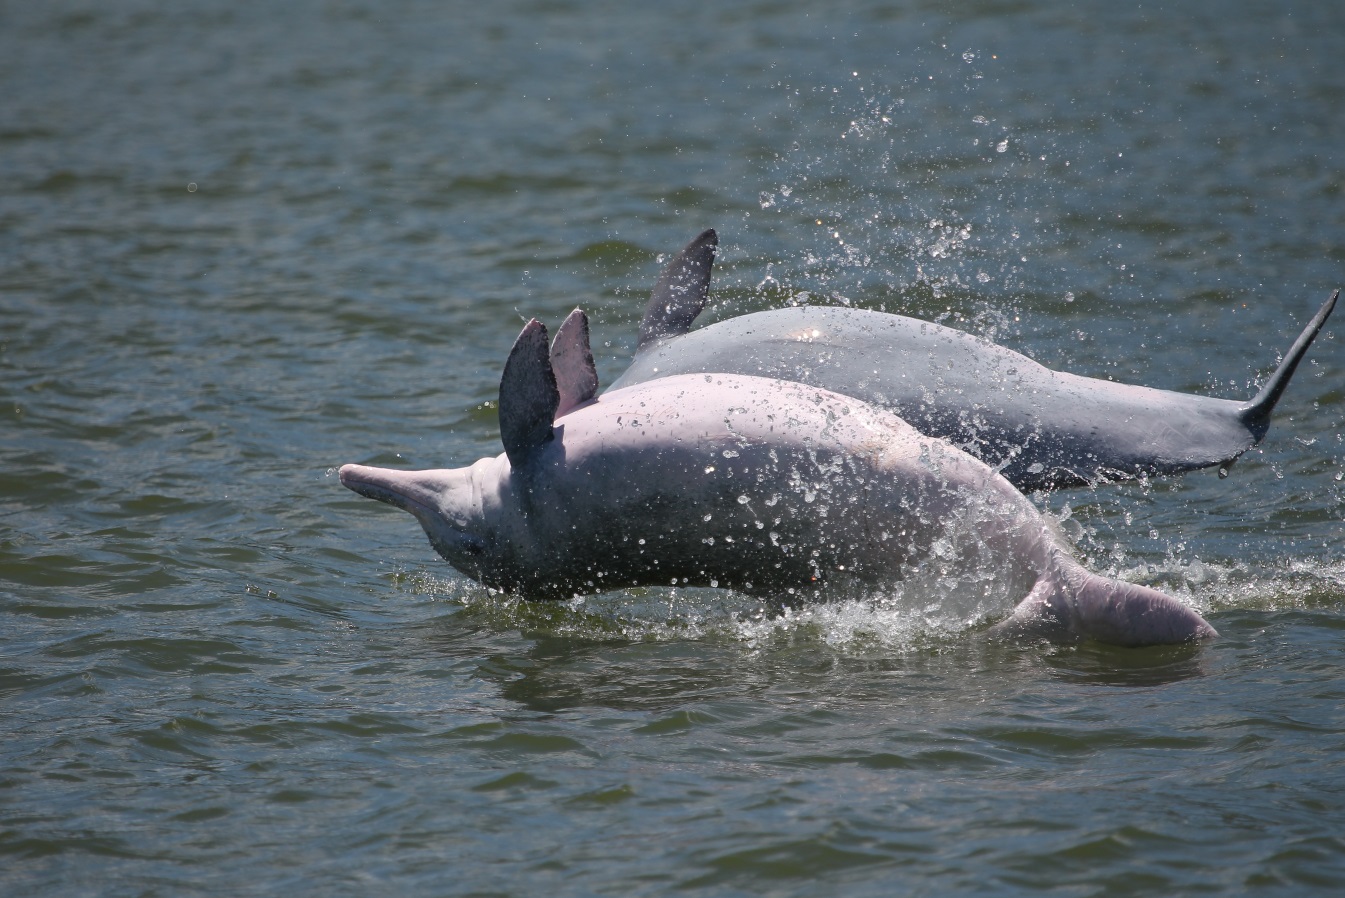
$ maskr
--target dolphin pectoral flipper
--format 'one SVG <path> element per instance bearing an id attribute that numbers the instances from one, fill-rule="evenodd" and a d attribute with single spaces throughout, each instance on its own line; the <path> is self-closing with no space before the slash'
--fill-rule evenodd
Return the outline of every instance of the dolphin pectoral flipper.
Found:
<path id="1" fill-rule="evenodd" d="M 665 268 L 652 291 L 639 331 L 637 353 L 660 340 L 686 333 L 707 302 L 712 266 L 718 243 L 717 232 L 713 229 L 707 229 L 690 242 Z"/>
<path id="2" fill-rule="evenodd" d="M 531 319 L 516 340 L 505 365 L 500 385 L 499 414 L 501 437 L 509 462 L 514 469 L 522 468 L 531 456 L 553 438 L 553 425 L 560 398 L 556 377 L 550 361 L 547 330 L 539 321 Z"/>
<path id="3" fill-rule="evenodd" d="M 1333 310 L 1340 293 L 1338 288 L 1322 306 L 1285 355 L 1278 368 L 1253 399 L 1239 410 L 1239 415 L 1258 443 L 1268 431 L 1271 414 L 1306 352 L 1323 327 Z"/>
<path id="4" fill-rule="evenodd" d="M 552 343 L 550 353 L 551 364 L 557 383 L 560 401 L 554 416 L 559 417 L 593 398 L 597 394 L 598 378 L 590 346 L 589 325 L 586 315 L 580 308 L 572 311 L 559 328 Z"/>

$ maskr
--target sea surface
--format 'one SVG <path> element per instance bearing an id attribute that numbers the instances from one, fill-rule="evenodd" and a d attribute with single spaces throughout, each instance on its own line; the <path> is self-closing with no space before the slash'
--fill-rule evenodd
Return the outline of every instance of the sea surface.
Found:
<path id="1" fill-rule="evenodd" d="M 1035 495 L 1093 570 L 1164 588 L 1203 611 L 1223 636 L 1205 646 L 1141 650 L 988 641 L 980 624 L 878 601 L 839 601 L 772 616 L 744 597 L 710 590 L 639 589 L 549 605 L 489 593 L 437 558 L 412 517 L 342 489 L 336 466 L 455 467 L 498 452 L 498 374 L 522 323 L 588 310 L 603 382 L 625 370 L 647 294 L 666 258 L 707 226 L 722 237 L 708 320 L 793 304 L 844 304 L 940 320 L 1074 373 L 1228 398 L 1250 397 L 1322 301 L 1345 279 L 1345 5 L 1314 0 L 1157 6 L 1103 2 L 562 2 L 56 0 L 0 3 L 0 893 L 27 896 L 1144 895 L 1339 894 L 1345 885 L 1345 328 L 1339 311 L 1284 396 L 1267 439 L 1228 471 Z"/>

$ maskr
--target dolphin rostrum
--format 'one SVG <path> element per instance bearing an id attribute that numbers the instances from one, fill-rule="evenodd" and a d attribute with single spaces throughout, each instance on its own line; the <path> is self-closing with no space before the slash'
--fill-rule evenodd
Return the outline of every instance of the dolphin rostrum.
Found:
<path id="1" fill-rule="evenodd" d="M 339 469 L 341 483 L 360 494 L 405 509 L 417 518 L 435 549 L 461 572 L 489 586 L 540 600 L 652 585 L 719 587 L 786 602 L 810 598 L 824 590 L 871 590 L 932 577 L 939 596 L 972 604 L 971 617 L 1005 616 L 997 631 L 1140 645 L 1197 641 L 1217 634 L 1197 612 L 1155 589 L 1099 577 L 1083 568 L 1031 502 L 988 466 L 941 440 L 919 433 L 894 414 L 858 400 L 802 383 L 731 374 L 699 374 L 665 377 L 598 396 L 583 312 L 574 311 L 548 351 L 546 329 L 534 319 L 523 328 L 505 365 L 498 402 L 504 454 L 458 469 L 403 471 L 348 464 Z M 940 571 L 965 577 L 951 590 Z"/>
<path id="2" fill-rule="evenodd" d="M 691 324 L 707 302 L 711 267 L 717 244 L 716 231 L 707 229 L 669 263 L 653 291 L 642 323 L 635 359 L 610 390 L 673 375 L 706 372 L 742 374 L 796 381 L 875 403 L 899 415 L 919 431 L 945 439 L 985 461 L 1022 489 L 1047 489 L 1220 466 L 1223 470 L 1266 435 L 1273 409 L 1297 367 L 1334 308 L 1339 289 L 1321 307 L 1256 396 L 1244 402 L 1143 387 L 1053 371 L 1016 352 L 958 330 L 905 316 L 841 307 L 802 306 L 748 314 L 691 331 Z"/>

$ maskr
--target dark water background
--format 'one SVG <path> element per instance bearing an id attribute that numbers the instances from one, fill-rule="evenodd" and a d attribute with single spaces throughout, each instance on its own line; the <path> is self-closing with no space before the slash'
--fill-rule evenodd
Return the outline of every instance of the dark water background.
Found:
<path id="1" fill-rule="evenodd" d="M 568 606 L 531 606 L 488 595 L 436 559 L 412 518 L 343 491 L 332 472 L 340 462 L 443 467 L 499 452 L 493 402 L 505 353 L 528 316 L 554 324 L 577 303 L 591 312 L 603 380 L 621 372 L 659 259 L 709 225 L 722 234 L 714 316 L 805 301 L 862 305 L 944 320 L 1074 372 L 1214 395 L 1248 397 L 1345 269 L 1345 5 L 1193 2 L 1168 11 L 1113 3 L 738 3 L 127 2 L 0 3 L 0 893 L 15 895 L 560 895 L 1333 894 L 1345 884 L 1345 444 L 1345 351 L 1325 332 L 1284 399 L 1268 440 L 1230 472 L 1036 497 L 1072 533 L 1092 568 L 1169 589 L 1203 609 L 1224 636 L 1202 649 L 999 646 L 921 617 L 852 604 L 757 621 L 744 601 L 711 592 L 627 592 Z"/>

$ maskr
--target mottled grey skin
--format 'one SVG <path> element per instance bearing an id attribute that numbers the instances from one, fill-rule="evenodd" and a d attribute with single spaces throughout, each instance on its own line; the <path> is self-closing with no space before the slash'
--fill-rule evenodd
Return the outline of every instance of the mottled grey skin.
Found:
<path id="1" fill-rule="evenodd" d="M 724 372 L 798 381 L 875 403 L 899 415 L 921 432 L 946 439 L 996 468 L 1021 489 L 1045 489 L 1227 466 L 1266 435 L 1272 411 L 1297 366 L 1334 307 L 1339 290 L 1319 310 L 1260 393 L 1249 402 L 1227 400 L 1130 385 L 1053 371 L 1018 353 L 960 331 L 909 317 L 842 307 L 797 307 L 751 314 L 689 330 L 708 297 L 709 275 L 717 239 L 712 229 L 703 233 L 669 264 L 650 298 L 635 359 L 611 390 L 681 373 Z"/>
<path id="2" fill-rule="evenodd" d="M 940 440 L 919 433 L 893 414 L 845 396 L 804 384 L 735 375 L 691 375 L 663 378 L 587 400 L 555 420 L 564 383 L 588 383 L 585 373 L 552 369 L 543 326 L 534 321 L 525 326 L 506 365 L 500 393 L 501 434 L 506 453 L 456 470 L 400 471 L 355 465 L 341 467 L 341 482 L 354 491 L 409 511 L 419 520 L 435 549 L 460 571 L 490 586 L 536 599 L 558 599 L 621 588 L 671 584 L 730 588 L 775 600 L 810 596 L 821 589 L 879 589 L 937 562 L 981 564 L 979 583 L 1008 599 L 1000 612 L 1014 608 L 998 632 L 1092 639 L 1123 645 L 1177 643 L 1213 637 L 1215 631 L 1192 609 L 1154 589 L 1100 578 L 1081 567 L 1033 505 L 989 467 Z M 581 352 L 569 352 L 565 366 L 592 367 Z"/>

